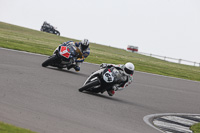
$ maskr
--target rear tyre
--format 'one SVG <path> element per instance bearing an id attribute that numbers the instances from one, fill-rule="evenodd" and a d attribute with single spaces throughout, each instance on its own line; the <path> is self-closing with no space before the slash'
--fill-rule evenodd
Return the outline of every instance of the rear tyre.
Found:
<path id="1" fill-rule="evenodd" d="M 100 85 L 100 81 L 99 80 L 96 80 L 92 81 L 88 83 L 79 89 L 80 92 L 86 91 L 90 89 L 90 88 L 95 86 Z"/>
<path id="2" fill-rule="evenodd" d="M 51 57 L 42 63 L 43 68 L 44 67 L 47 67 L 49 65 L 53 64 L 53 63 L 57 58 L 57 56 L 55 55 Z"/>

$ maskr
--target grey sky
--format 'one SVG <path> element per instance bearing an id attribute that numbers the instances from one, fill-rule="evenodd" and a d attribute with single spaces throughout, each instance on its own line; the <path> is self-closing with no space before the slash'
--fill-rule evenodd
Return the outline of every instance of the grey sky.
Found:
<path id="1" fill-rule="evenodd" d="M 154 54 L 200 62 L 200 1 L 198 0 L 39 0 L 0 0 L 0 21 L 22 26 L 34 29 L 39 30 L 43 22 L 46 21 L 57 27 L 63 37 L 64 36 L 81 40 L 82 39 L 87 38 L 92 42 L 126 49 L 125 48 L 129 45 L 138 46 L 140 52 L 152 53 Z"/>

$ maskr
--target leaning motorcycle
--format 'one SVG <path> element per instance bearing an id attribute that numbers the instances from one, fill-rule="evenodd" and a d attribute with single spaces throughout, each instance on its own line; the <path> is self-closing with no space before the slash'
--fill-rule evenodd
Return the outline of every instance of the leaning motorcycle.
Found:
<path id="1" fill-rule="evenodd" d="M 87 91 L 95 93 L 104 93 L 105 91 L 109 91 L 115 84 L 119 84 L 120 82 L 121 77 L 120 70 L 119 72 L 116 68 L 112 67 L 111 68 L 107 68 L 101 69 L 91 74 L 87 79 L 83 85 L 79 90 L 80 92 Z"/>
<path id="2" fill-rule="evenodd" d="M 57 29 L 56 31 L 56 27 L 50 26 L 51 27 L 47 26 L 42 26 L 40 30 L 44 32 L 45 32 L 58 35 L 59 37 L 60 35 L 60 33 Z"/>
<path id="3" fill-rule="evenodd" d="M 50 66 L 57 67 L 61 69 L 63 68 L 67 68 L 75 65 L 75 61 L 76 61 L 78 55 L 76 51 L 75 52 L 75 47 L 71 45 L 59 45 L 61 46 L 57 47 L 52 56 L 50 56 L 47 60 L 42 63 L 42 66 L 45 67 Z"/>

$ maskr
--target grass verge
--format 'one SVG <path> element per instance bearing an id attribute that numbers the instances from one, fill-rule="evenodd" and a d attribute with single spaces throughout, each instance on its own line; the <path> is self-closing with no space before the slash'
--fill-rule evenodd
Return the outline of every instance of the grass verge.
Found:
<path id="1" fill-rule="evenodd" d="M 194 124 L 190 129 L 194 132 L 192 133 L 200 133 L 200 123 L 196 123 L 198 124 Z"/>
<path id="2" fill-rule="evenodd" d="M 116 48 L 97 44 L 93 43 L 90 43 L 91 53 L 89 57 L 85 61 L 87 62 L 100 64 L 101 63 L 106 63 L 123 64 L 127 62 L 133 62 L 135 66 L 137 71 L 141 71 L 151 73 L 168 76 L 186 79 L 200 81 L 200 67 L 197 67 L 172 63 L 151 57 L 134 53 L 127 52 L 126 50 Z M 72 40 L 73 41 L 79 41 L 77 40 L 58 36 L 51 34 L 38 31 L 5 23 L 0 22 L 0 47 L 8 48 L 13 49 L 43 54 L 47 55 L 51 55 L 55 48 L 60 44 L 66 41 Z"/>
<path id="3" fill-rule="evenodd" d="M 0 133 L 37 133 L 26 129 L 21 128 L 8 124 L 6 124 L 2 122 L 0 122 Z"/>

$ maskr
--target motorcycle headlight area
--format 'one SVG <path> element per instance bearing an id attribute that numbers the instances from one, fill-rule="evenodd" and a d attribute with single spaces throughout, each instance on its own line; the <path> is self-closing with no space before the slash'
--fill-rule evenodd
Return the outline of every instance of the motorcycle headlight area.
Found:
<path id="1" fill-rule="evenodd" d="M 106 71 L 108 72 L 104 73 L 103 78 L 105 82 L 110 83 L 114 81 L 114 77 L 112 76 L 112 72 Z"/>

